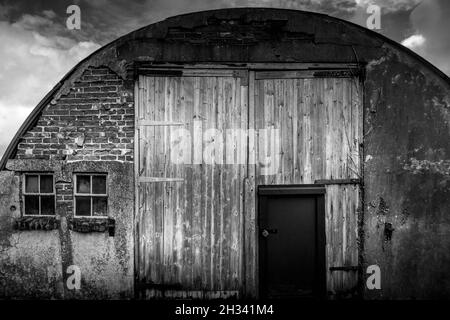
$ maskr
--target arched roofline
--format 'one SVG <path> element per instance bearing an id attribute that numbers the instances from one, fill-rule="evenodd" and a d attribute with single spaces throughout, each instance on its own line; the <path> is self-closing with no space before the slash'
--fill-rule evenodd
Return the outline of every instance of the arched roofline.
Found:
<path id="1" fill-rule="evenodd" d="M 256 7 L 241 7 L 239 8 L 231 8 L 217 9 L 193 12 L 172 16 L 160 21 L 156 22 L 135 30 L 112 41 L 98 49 L 75 65 L 44 97 L 32 111 L 23 123 L 11 141 L 4 153 L 0 162 L 0 170 L 4 170 L 8 161 L 13 155 L 19 143 L 20 137 L 24 135 L 35 123 L 39 117 L 42 111 L 51 101 L 54 96 L 63 85 L 76 71 L 97 54 L 115 45 L 134 38 L 133 35 L 152 26 L 169 23 L 172 20 L 191 15 L 196 15 L 219 12 L 246 10 L 259 10 L 291 12 L 305 14 L 318 17 L 322 17 L 341 24 L 379 40 L 388 44 L 423 64 L 427 68 L 438 76 L 444 81 L 450 85 L 450 78 L 442 71 L 425 59 L 408 48 L 389 38 L 381 34 L 363 27 L 354 23 L 338 18 L 321 13 L 298 10 L 278 8 Z"/>

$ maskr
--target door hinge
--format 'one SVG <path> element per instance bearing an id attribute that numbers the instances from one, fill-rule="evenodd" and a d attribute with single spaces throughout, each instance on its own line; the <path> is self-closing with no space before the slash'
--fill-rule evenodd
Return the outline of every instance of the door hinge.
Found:
<path id="1" fill-rule="evenodd" d="M 359 267 L 357 266 L 336 266 L 334 267 L 330 267 L 329 269 L 331 272 L 336 271 L 358 271 L 359 269 Z"/>

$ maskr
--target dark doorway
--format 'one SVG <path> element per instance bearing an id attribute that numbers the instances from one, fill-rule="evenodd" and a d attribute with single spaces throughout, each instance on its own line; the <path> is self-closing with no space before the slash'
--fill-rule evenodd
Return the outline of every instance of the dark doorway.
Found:
<path id="1" fill-rule="evenodd" d="M 291 299 L 302 298 L 324 298 L 326 289 L 325 256 L 325 218 L 324 201 L 325 187 L 316 185 L 285 185 L 281 186 L 262 186 L 258 187 L 259 211 L 259 249 L 260 281 L 260 297 L 265 298 L 287 298 Z"/>

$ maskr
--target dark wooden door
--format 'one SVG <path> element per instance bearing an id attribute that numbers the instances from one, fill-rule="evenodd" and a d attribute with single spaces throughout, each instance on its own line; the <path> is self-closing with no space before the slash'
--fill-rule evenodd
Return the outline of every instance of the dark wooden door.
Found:
<path id="1" fill-rule="evenodd" d="M 278 186 L 259 187 L 259 236 L 260 258 L 260 281 L 261 297 L 266 298 L 320 298 L 324 296 L 326 280 L 325 265 L 325 249 L 324 200 L 324 187 Z"/>

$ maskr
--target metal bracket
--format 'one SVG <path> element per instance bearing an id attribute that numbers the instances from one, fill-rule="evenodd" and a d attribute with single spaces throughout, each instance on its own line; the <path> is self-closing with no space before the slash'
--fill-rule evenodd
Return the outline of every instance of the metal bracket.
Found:
<path id="1" fill-rule="evenodd" d="M 360 184 L 362 183 L 361 179 L 325 179 L 323 180 L 315 180 L 315 184 L 330 185 L 336 185 L 355 184 Z"/>
<path id="2" fill-rule="evenodd" d="M 329 269 L 331 272 L 336 271 L 358 271 L 359 269 L 359 267 L 357 266 L 338 266 L 336 267 L 330 267 Z"/>

